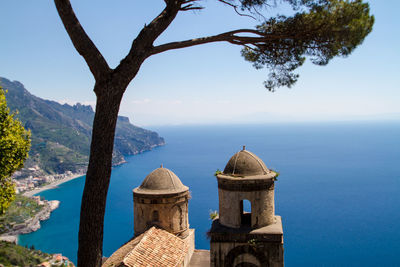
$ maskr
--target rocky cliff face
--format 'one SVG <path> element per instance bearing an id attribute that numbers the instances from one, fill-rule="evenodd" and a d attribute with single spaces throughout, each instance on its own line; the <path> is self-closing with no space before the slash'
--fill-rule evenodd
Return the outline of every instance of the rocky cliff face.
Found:
<path id="1" fill-rule="evenodd" d="M 93 119 L 95 114 L 91 106 L 77 104 L 72 106 L 67 104 L 61 104 L 54 101 L 44 100 L 29 93 L 20 82 L 15 81 L 13 82 L 4 78 L 0 78 L 0 86 L 9 91 L 6 95 L 8 105 L 12 111 L 18 110 L 18 116 L 26 128 L 31 130 L 32 136 L 32 144 L 29 158 L 25 164 L 25 169 L 21 173 L 22 176 L 31 175 L 35 176 L 48 174 L 63 173 L 67 171 L 78 172 L 87 167 Z M 127 117 L 120 116 L 118 120 L 114 144 L 113 163 L 118 164 L 124 162 L 124 155 L 133 155 L 153 148 L 165 144 L 164 139 L 154 132 L 132 125 Z M 36 172 L 30 174 L 29 169 Z"/>

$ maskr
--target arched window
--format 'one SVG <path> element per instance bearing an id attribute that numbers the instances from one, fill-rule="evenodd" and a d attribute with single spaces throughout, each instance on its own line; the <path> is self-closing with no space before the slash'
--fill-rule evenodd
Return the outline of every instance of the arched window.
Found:
<path id="1" fill-rule="evenodd" d="M 251 203 L 249 200 L 245 199 L 242 199 L 240 203 L 241 221 L 241 226 L 251 226 Z"/>
<path id="2" fill-rule="evenodd" d="M 243 205 L 243 213 L 251 213 L 251 202 L 249 200 L 245 199 L 243 201 L 242 199 Z"/>
<path id="3" fill-rule="evenodd" d="M 159 214 L 157 210 L 154 210 L 152 214 L 152 221 L 158 222 L 159 220 Z"/>
<path id="4" fill-rule="evenodd" d="M 229 252 L 225 258 L 225 266 L 245 267 L 262 266 L 269 267 L 269 265 L 268 260 L 263 252 L 255 249 L 253 246 L 248 246 L 244 245 L 246 246 L 238 246 L 229 251 Z"/>

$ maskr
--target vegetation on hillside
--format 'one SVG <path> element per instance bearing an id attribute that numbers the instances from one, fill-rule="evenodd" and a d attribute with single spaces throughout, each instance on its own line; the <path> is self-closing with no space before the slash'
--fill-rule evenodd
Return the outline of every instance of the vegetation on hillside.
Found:
<path id="1" fill-rule="evenodd" d="M 6 266 L 36 266 L 41 263 L 49 260 L 53 257 L 50 254 L 44 253 L 39 250 L 35 250 L 34 247 L 28 248 L 24 247 L 11 243 L 3 241 L 0 241 L 0 263 Z"/>
<path id="2" fill-rule="evenodd" d="M 18 117 L 26 128 L 31 130 L 32 136 L 32 145 L 29 158 L 20 176 L 26 176 L 31 175 L 36 176 L 59 173 L 64 173 L 67 171 L 77 172 L 85 169 L 88 163 L 88 159 L 92 130 L 92 124 L 94 116 L 94 112 L 91 107 L 79 104 L 73 106 L 39 98 L 29 93 L 22 84 L 16 81 L 12 82 L 4 78 L 0 78 L 0 84 L 8 90 L 7 98 L 8 104 L 11 110 L 18 110 Z M 140 128 L 130 124 L 129 118 L 119 116 L 113 156 L 113 164 L 124 161 L 124 155 L 133 155 L 151 149 L 152 147 L 164 144 L 163 138 L 159 137 L 157 133 Z M 35 167 L 40 167 L 33 171 L 28 168 L 35 169 Z"/>
<path id="3" fill-rule="evenodd" d="M 21 195 L 16 195 L 15 199 L 3 215 L 0 215 L 0 234 L 5 233 L 12 229 L 15 225 L 23 223 L 27 220 L 33 217 L 40 211 L 43 209 L 43 206 L 38 204 L 36 201 L 28 197 Z"/>

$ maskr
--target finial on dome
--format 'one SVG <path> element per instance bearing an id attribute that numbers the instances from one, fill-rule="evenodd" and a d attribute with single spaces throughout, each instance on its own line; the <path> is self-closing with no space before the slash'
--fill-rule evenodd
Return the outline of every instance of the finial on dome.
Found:
<path id="1" fill-rule="evenodd" d="M 163 168 L 163 164 L 161 164 L 160 168 Z"/>
<path id="2" fill-rule="evenodd" d="M 243 149 L 241 150 L 246 150 L 246 146 L 244 145 L 243 144 Z"/>

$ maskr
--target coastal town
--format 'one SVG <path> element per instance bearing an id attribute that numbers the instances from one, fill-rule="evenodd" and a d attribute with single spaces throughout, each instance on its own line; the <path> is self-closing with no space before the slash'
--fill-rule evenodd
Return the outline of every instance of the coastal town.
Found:
<path id="1" fill-rule="evenodd" d="M 37 165 L 27 169 L 33 175 L 28 175 L 21 178 L 21 174 L 18 170 L 14 175 L 13 180 L 15 184 L 15 189 L 17 194 L 23 194 L 27 196 L 31 196 L 45 190 L 56 187 L 60 184 L 76 178 L 80 177 L 84 175 L 85 171 L 84 169 L 78 171 L 74 173 L 70 171 L 66 171 L 65 173 L 58 174 L 38 175 L 34 175 L 37 173 L 41 173 L 40 169 Z"/>
<path id="2" fill-rule="evenodd" d="M 57 174 L 35 177 L 31 175 L 25 178 L 13 179 L 17 195 L 15 200 L 5 215 L 0 216 L 0 255 L 2 250 L 9 246 L 17 246 L 19 235 L 34 232 L 41 228 L 41 221 L 49 219 L 52 212 L 59 207 L 61 201 L 55 200 L 47 200 L 40 196 L 36 195 L 42 191 L 55 188 L 60 184 L 82 176 L 84 172 L 74 173 L 68 171 L 62 174 Z M 53 254 L 46 254 L 32 248 L 23 248 L 19 247 L 20 253 L 25 257 L 27 253 L 30 255 L 37 255 L 33 258 L 36 262 L 35 266 L 75 266 L 66 256 L 59 253 Z M 13 265 L 18 264 L 14 261 Z"/>
<path id="3" fill-rule="evenodd" d="M 51 212 L 59 207 L 60 201 L 56 200 L 49 201 L 38 195 L 42 191 L 55 188 L 59 185 L 82 176 L 85 174 L 83 169 L 80 173 L 75 173 L 68 171 L 62 174 L 55 174 L 43 176 L 33 176 L 31 175 L 25 178 L 12 178 L 15 185 L 16 198 L 8 210 L 5 215 L 0 216 L 0 240 L 5 240 L 13 242 L 17 242 L 17 238 L 19 234 L 26 234 L 38 230 L 40 227 L 40 221 L 49 219 Z M 8 217 L 12 217 L 14 220 L 3 220 Z M 37 168 L 34 170 L 37 171 L 41 169 Z"/>
<path id="4" fill-rule="evenodd" d="M 45 190 L 57 188 L 56 187 L 61 184 L 76 178 L 83 176 L 83 173 L 73 173 L 70 171 L 65 172 L 67 173 L 61 174 L 48 175 L 40 177 L 36 177 L 30 176 L 26 178 L 18 179 L 12 178 L 15 184 L 16 198 L 8 210 L 5 215 L 0 215 L 0 240 L 2 240 L 17 243 L 19 233 L 20 234 L 26 234 L 40 229 L 40 221 L 49 219 L 51 212 L 58 208 L 61 202 L 57 200 L 47 200 L 37 194 Z M 13 218 L 10 220 L 7 218 Z"/>

